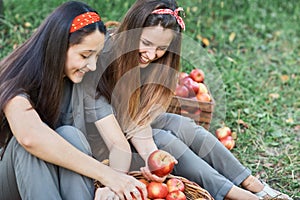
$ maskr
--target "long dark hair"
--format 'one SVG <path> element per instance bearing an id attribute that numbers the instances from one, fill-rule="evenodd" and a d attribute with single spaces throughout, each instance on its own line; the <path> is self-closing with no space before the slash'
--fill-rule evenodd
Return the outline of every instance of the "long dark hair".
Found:
<path id="1" fill-rule="evenodd" d="M 152 14 L 152 11 L 157 9 L 166 8 L 174 10 L 178 7 L 174 0 L 137 0 L 133 6 L 129 10 L 126 14 L 120 25 L 112 37 L 112 41 L 109 47 L 112 48 L 113 56 L 103 55 L 106 57 L 114 57 L 114 60 L 103 65 L 103 61 L 101 67 L 104 72 L 98 85 L 99 94 L 105 96 L 115 109 L 117 118 L 124 132 L 127 133 L 134 129 L 134 125 L 145 125 L 151 121 L 151 117 L 156 115 L 150 112 L 155 104 L 159 104 L 166 108 L 169 104 L 176 84 L 176 73 L 180 67 L 181 29 L 174 16 L 170 15 Z M 139 69 L 139 43 L 143 28 L 157 26 L 159 25 L 164 28 L 173 30 L 174 37 L 164 56 L 158 59 L 144 69 Z M 124 79 L 126 73 L 129 78 L 125 84 L 119 84 L 121 79 Z M 142 85 L 137 85 L 140 80 Z M 142 76 L 147 72 L 146 76 Z M 120 87 L 116 89 L 118 84 Z"/>
<path id="2" fill-rule="evenodd" d="M 59 115 L 60 103 L 63 91 L 63 84 L 64 70 L 68 48 L 73 45 L 80 43 L 83 37 L 97 30 L 105 34 L 106 30 L 102 21 L 88 25 L 70 34 L 69 32 L 73 19 L 77 16 L 88 11 L 97 12 L 82 2 L 71 1 L 63 4 L 56 9 L 49 15 L 28 40 L 0 62 L 0 105 L 1 109 L 0 116 L 2 120 L 2 128 L 5 120 L 3 109 L 10 99 L 22 93 L 29 95 L 32 106 L 38 113 L 43 121 L 51 127 L 54 127 Z"/>

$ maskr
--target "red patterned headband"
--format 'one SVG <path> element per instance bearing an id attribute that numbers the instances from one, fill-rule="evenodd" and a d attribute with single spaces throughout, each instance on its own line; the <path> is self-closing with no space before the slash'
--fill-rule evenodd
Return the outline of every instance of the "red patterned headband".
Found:
<path id="1" fill-rule="evenodd" d="M 70 33 L 72 33 L 90 24 L 97 22 L 101 20 L 100 16 L 97 13 L 93 12 L 88 12 L 81 14 L 76 17 L 75 17 L 73 21 L 70 29 Z"/>
<path id="2" fill-rule="evenodd" d="M 179 11 L 184 11 L 182 7 L 180 7 L 178 8 L 173 11 L 170 9 L 157 9 L 152 12 L 152 14 L 169 14 L 175 17 L 177 21 L 177 22 L 184 31 L 185 29 L 185 24 L 182 18 L 183 17 L 181 17 L 178 15 Z"/>

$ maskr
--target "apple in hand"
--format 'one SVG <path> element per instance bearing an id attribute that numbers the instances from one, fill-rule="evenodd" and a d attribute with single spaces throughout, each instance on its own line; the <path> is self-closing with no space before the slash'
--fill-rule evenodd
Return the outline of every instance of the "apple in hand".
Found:
<path id="1" fill-rule="evenodd" d="M 227 136 L 227 137 L 220 139 L 220 142 L 229 150 L 233 149 L 235 145 L 235 141 L 234 140 L 231 136 Z"/>
<path id="2" fill-rule="evenodd" d="M 196 68 L 192 70 L 189 75 L 193 80 L 199 83 L 204 81 L 205 77 L 205 75 L 203 71 L 204 70 L 198 69 L 200 68 Z"/>
<path id="3" fill-rule="evenodd" d="M 166 198 L 166 200 L 186 200 L 186 196 L 182 191 L 176 190 L 178 191 L 174 191 L 169 193 L 168 194 Z"/>
<path id="4" fill-rule="evenodd" d="M 147 185 L 148 198 L 153 199 L 166 198 L 166 197 L 168 194 L 168 189 L 166 184 L 164 183 L 162 183 L 153 181 L 151 182 Z"/>
<path id="5" fill-rule="evenodd" d="M 162 150 L 154 150 L 149 156 L 147 160 L 147 162 L 150 172 L 160 177 L 163 177 L 171 173 L 174 167 L 175 163 L 173 156 L 167 152 Z"/>
<path id="6" fill-rule="evenodd" d="M 185 97 L 187 98 L 189 95 L 189 90 L 186 86 L 182 85 L 177 85 L 176 87 L 175 94 L 176 96 Z"/>
<path id="7" fill-rule="evenodd" d="M 176 191 L 178 190 L 183 192 L 185 188 L 185 186 L 183 182 L 180 179 L 176 178 L 172 178 L 168 179 L 166 183 L 168 188 L 168 191 L 171 192 Z"/>
<path id="8" fill-rule="evenodd" d="M 217 138 L 220 140 L 228 136 L 231 136 L 232 133 L 230 128 L 226 126 L 224 126 L 222 127 L 217 129 L 215 133 L 216 133 Z"/>

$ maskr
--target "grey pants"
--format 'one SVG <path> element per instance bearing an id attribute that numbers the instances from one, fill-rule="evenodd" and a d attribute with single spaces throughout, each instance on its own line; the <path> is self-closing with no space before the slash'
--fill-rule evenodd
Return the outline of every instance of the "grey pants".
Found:
<path id="1" fill-rule="evenodd" d="M 92 179 L 85 177 L 71 171 L 46 162 L 34 156 L 26 151 L 17 141 L 14 136 L 9 143 L 3 158 L 0 162 L 0 200 L 17 200 L 21 199 L 26 200 L 61 200 L 59 199 L 68 200 L 89 200 L 94 198 L 94 187 Z M 84 135 L 77 129 L 71 126 L 62 126 L 56 130 L 61 136 L 77 148 L 86 154 L 91 155 L 90 147 Z"/>
<path id="2" fill-rule="evenodd" d="M 155 142 L 159 148 L 167 151 L 173 155 L 178 161 L 178 165 L 177 163 L 172 174 L 185 177 L 197 183 L 208 191 L 216 200 L 223 199 L 232 187 L 234 185 L 239 185 L 251 174 L 250 170 L 243 166 L 233 155 L 230 151 L 225 148 L 223 144 L 218 141 L 215 136 L 202 127 L 197 125 L 194 121 L 189 118 L 174 114 L 166 113 L 157 118 L 152 124 Z"/>

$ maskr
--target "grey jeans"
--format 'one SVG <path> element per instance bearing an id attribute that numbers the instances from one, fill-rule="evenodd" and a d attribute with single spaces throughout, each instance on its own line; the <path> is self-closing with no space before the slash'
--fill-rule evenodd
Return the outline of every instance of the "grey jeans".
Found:
<path id="1" fill-rule="evenodd" d="M 225 148 L 223 144 L 218 141 L 215 136 L 202 127 L 197 125 L 194 121 L 189 118 L 174 114 L 166 113 L 157 118 L 151 125 L 153 129 L 155 143 L 159 148 L 167 151 L 173 155 L 178 161 L 178 165 L 177 163 L 172 174 L 185 177 L 197 183 L 208 191 L 216 200 L 223 199 L 232 187 L 234 185 L 240 185 L 251 173 L 249 169 L 248 169 L 239 162 L 230 151 Z"/>
<path id="2" fill-rule="evenodd" d="M 53 165 L 38 158 L 27 152 L 17 141 L 14 136 L 9 143 L 3 158 L 0 162 L 0 200 L 17 200 L 21 199 L 26 200 L 61 200 L 59 199 L 68 200 L 89 200 L 94 198 L 94 189 L 93 180 L 66 169 Z M 74 146 L 86 154 L 91 155 L 91 149 L 83 133 L 71 126 L 62 126 L 56 130 L 61 136 Z"/>

